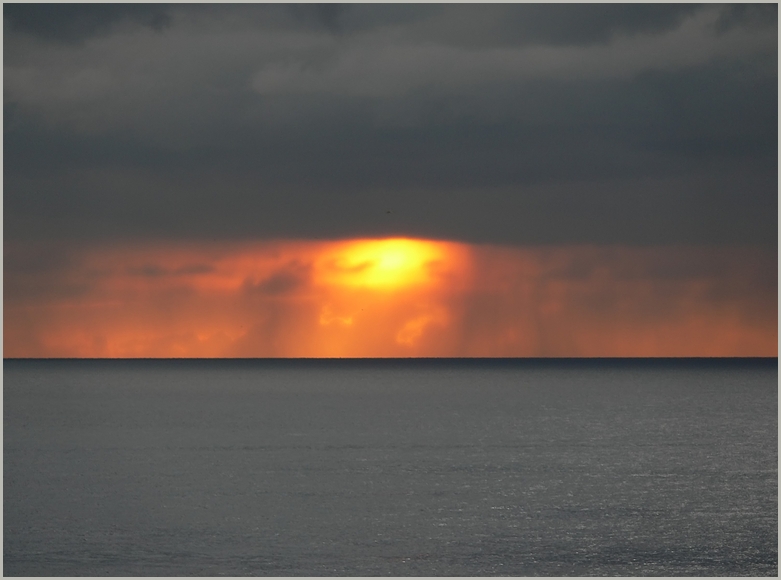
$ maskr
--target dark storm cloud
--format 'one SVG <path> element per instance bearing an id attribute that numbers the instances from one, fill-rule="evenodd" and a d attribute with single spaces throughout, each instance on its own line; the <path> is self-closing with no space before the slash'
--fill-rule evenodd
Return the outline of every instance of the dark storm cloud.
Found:
<path id="1" fill-rule="evenodd" d="M 717 27 L 721 30 L 727 30 L 736 26 L 746 26 L 758 28 L 771 27 L 777 23 L 778 13 L 778 5 L 774 3 L 768 3 L 766 4 L 737 4 L 725 6 L 717 22 Z"/>
<path id="2" fill-rule="evenodd" d="M 312 3 L 314 4 L 290 4 L 285 6 L 295 17 L 305 22 L 313 21 L 334 32 L 338 32 L 340 28 L 340 18 L 350 6 L 342 4 Z"/>
<path id="3" fill-rule="evenodd" d="M 511 9 L 501 5 L 483 6 L 476 4 L 442 6 L 443 19 L 449 26 L 432 26 L 438 40 L 446 40 L 455 45 L 473 46 L 542 44 L 547 45 L 585 45 L 608 42 L 617 33 L 632 34 L 642 32 L 660 32 L 677 24 L 685 17 L 692 14 L 698 7 L 693 4 L 668 4 L 664 5 L 636 4 L 529 4 L 514 5 Z"/>
<path id="4" fill-rule="evenodd" d="M 394 25 L 405 24 L 410 27 L 406 32 L 411 38 L 421 34 L 420 39 L 461 46 L 488 46 L 532 44 L 581 45 L 607 42 L 615 32 L 631 33 L 660 31 L 674 25 L 697 9 L 697 4 L 672 4 L 660 5 L 638 4 L 521 4 L 512 6 L 468 4 L 441 5 L 389 4 L 374 5 L 360 4 L 306 4 L 302 5 L 286 5 L 287 10 L 302 24 L 319 24 L 331 31 L 346 34 L 373 31 Z M 743 12 L 735 11 L 734 17 L 740 18 Z"/>
<path id="5" fill-rule="evenodd" d="M 130 22 L 150 27 L 155 30 L 162 30 L 171 23 L 165 6 L 157 4 L 87 4 L 49 3 L 45 4 L 27 3 L 3 4 L 4 23 L 12 30 L 31 34 L 43 40 L 68 43 L 78 43 L 92 36 L 106 34 L 110 32 L 114 26 L 123 22 Z"/>
<path id="6" fill-rule="evenodd" d="M 6 239 L 147 237 L 204 238 L 344 237 L 398 234 L 508 243 L 776 243 L 777 229 L 777 6 L 628 5 L 324 5 L 85 5 L 28 9 L 5 5 L 4 134 Z"/>

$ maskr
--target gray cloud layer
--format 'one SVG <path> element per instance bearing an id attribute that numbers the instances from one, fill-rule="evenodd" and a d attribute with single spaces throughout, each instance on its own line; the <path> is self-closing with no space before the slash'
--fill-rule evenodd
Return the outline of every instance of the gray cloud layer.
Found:
<path id="1" fill-rule="evenodd" d="M 4 5 L 5 239 L 210 238 L 337 237 L 398 234 L 505 243 L 777 243 L 777 5 Z"/>

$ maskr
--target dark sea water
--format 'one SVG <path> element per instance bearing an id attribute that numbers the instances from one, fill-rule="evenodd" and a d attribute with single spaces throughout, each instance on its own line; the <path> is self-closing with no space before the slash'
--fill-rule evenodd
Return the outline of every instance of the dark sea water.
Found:
<path id="1" fill-rule="evenodd" d="M 777 360 L 750 361 L 4 361 L 4 571 L 5 575 L 411 576 L 560 575 L 776 575 L 778 568 Z"/>

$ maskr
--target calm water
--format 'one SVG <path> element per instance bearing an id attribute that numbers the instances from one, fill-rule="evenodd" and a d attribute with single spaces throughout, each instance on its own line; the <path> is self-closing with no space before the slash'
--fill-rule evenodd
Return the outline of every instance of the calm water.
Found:
<path id="1" fill-rule="evenodd" d="M 4 361 L 4 575 L 384 575 L 448 576 L 515 575 L 777 575 L 777 365 L 772 362 L 560 362 L 116 361 Z"/>

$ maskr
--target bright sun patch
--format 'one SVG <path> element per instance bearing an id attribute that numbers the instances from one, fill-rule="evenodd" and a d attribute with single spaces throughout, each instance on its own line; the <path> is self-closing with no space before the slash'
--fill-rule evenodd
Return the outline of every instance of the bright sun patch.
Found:
<path id="1" fill-rule="evenodd" d="M 321 284 L 371 288 L 378 290 L 423 285 L 431 282 L 433 277 L 433 268 L 447 259 L 445 246 L 441 243 L 400 238 L 383 240 L 362 240 L 346 242 L 335 246 L 321 257 L 316 268 L 316 278 Z"/>

